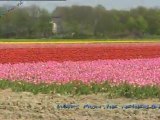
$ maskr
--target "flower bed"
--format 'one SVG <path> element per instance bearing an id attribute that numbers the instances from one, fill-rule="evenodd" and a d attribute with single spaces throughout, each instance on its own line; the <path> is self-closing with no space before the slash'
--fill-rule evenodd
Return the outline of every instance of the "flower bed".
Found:
<path id="1" fill-rule="evenodd" d="M 30 44 L 30 48 L 23 48 L 23 44 L 22 46 L 21 44 L 22 48 L 14 48 L 16 45 L 12 44 L 13 48 L 4 48 L 2 47 L 0 50 L 0 63 L 22 63 L 39 62 L 56 61 L 60 62 L 67 61 L 89 61 L 98 60 L 117 59 L 126 59 L 151 58 L 155 58 L 160 57 L 160 46 L 159 44 L 149 45 L 129 45 L 113 45 L 115 44 L 109 45 L 98 45 L 100 44 L 92 45 L 83 45 L 71 46 L 63 45 L 59 46 L 49 45 L 45 47 L 41 46 L 40 48 L 37 48 L 35 44 L 32 49 Z M 0 45 L 1 46 L 3 46 L 4 45 Z"/>
<path id="2" fill-rule="evenodd" d="M 160 44 L 137 44 L 73 44 L 27 44 L 23 45 L 19 44 L 0 44 L 0 88 L 3 89 L 10 88 L 15 91 L 27 91 L 32 92 L 36 94 L 40 92 L 43 93 L 49 93 L 54 92 L 64 94 L 68 93 L 71 94 L 85 94 L 101 92 L 107 93 L 111 97 L 121 97 L 119 96 L 128 97 L 146 98 L 151 97 L 159 97 L 160 93 Z"/>
<path id="3" fill-rule="evenodd" d="M 108 60 L 86 61 L 81 61 L 73 62 L 69 61 L 58 63 L 60 62 L 52 61 L 44 62 L 32 63 L 28 63 L 6 64 L 0 64 L 0 79 L 17 80 L 22 80 L 27 82 L 40 83 L 62 83 L 62 84 L 77 80 L 81 81 L 86 84 L 94 82 L 95 83 L 102 83 L 106 81 L 116 84 L 124 83 L 125 82 L 131 84 L 136 84 L 141 86 L 146 85 L 160 85 L 160 58 L 155 58 L 153 59 L 145 59 L 123 60 Z"/>
<path id="4" fill-rule="evenodd" d="M 36 48 L 35 46 L 32 48 L 8 48 L 0 49 L 0 79 L 5 79 L 13 81 L 21 80 L 27 82 L 36 83 L 34 84 L 41 83 L 48 83 L 46 84 L 56 83 L 65 84 L 74 81 L 81 81 L 86 84 L 92 83 L 96 83 L 100 84 L 106 82 L 106 81 L 110 83 L 118 85 L 124 83 L 142 86 L 147 85 L 160 85 L 160 48 L 158 44 L 153 46 L 143 45 L 144 46 L 136 45 L 129 46 L 127 45 L 120 45 L 122 46 L 114 45 L 104 45 L 100 46 L 98 43 L 94 45 L 85 45 L 81 47 L 79 45 L 75 46 L 71 46 L 69 47 L 64 45 L 60 46 L 55 46 Z"/>

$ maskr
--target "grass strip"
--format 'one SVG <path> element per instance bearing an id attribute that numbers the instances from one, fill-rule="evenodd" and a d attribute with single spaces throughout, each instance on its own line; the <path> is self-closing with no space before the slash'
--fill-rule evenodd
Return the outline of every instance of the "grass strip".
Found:
<path id="1" fill-rule="evenodd" d="M 19 81 L 0 80 L 0 89 L 12 89 L 12 91 L 19 92 L 30 92 L 34 94 L 43 93 L 43 94 L 47 94 L 58 93 L 64 95 L 82 95 L 93 94 L 102 93 L 106 93 L 108 98 L 115 98 L 119 97 L 134 98 L 140 99 L 155 98 L 160 98 L 160 87 L 158 86 L 142 86 L 144 87 L 135 86 L 127 84 L 123 84 L 116 86 L 114 86 L 106 82 L 102 84 L 99 84 L 93 83 L 89 85 L 86 85 L 80 82 L 76 82 L 68 83 L 63 85 L 55 84 L 42 84 L 44 83 L 39 84 L 35 84 Z"/>
<path id="2" fill-rule="evenodd" d="M 17 44 L 17 43 L 21 44 L 25 44 L 40 43 L 51 43 L 55 44 L 58 43 L 56 44 L 64 43 L 62 44 L 75 43 L 81 43 L 79 44 L 88 43 L 153 43 L 160 42 L 160 40 L 158 39 L 0 39 L 0 44 L 15 44 L 13 43 Z"/>

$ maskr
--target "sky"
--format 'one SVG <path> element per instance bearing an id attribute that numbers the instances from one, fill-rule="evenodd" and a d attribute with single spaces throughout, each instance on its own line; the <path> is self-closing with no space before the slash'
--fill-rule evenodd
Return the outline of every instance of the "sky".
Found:
<path id="1" fill-rule="evenodd" d="M 64 1 L 40 1 L 42 2 L 38 1 L 24 1 L 23 5 L 21 7 L 25 6 L 36 5 L 42 8 L 44 8 L 50 11 L 54 10 L 57 6 L 65 6 L 80 5 L 84 5 L 95 6 L 99 4 L 104 6 L 105 8 L 109 10 L 112 9 L 122 10 L 126 10 L 140 6 L 148 7 L 148 8 L 152 7 L 156 7 L 160 8 L 160 0 L 68 0 Z M 17 2 L 15 0 L 14 2 L 11 0 L 10 1 L 6 0 L 7 1 L 0 1 L 0 6 L 7 5 L 16 5 Z"/>

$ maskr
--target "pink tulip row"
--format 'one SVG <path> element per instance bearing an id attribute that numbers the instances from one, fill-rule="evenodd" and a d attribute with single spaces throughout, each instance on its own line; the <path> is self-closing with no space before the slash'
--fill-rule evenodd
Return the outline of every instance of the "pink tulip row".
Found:
<path id="1" fill-rule="evenodd" d="M 118 84 L 126 82 L 126 83 L 143 86 L 146 85 L 160 85 L 160 58 L 154 58 L 152 59 L 143 59 L 121 60 L 107 60 L 85 61 L 79 61 L 75 62 L 69 61 L 62 62 L 50 61 L 46 62 L 30 63 L 4 64 L 0 64 L 0 79 L 5 79 L 13 81 L 18 80 L 22 80 L 27 82 L 31 82 L 36 84 L 39 83 L 59 83 L 64 84 L 68 82 L 79 80 L 87 84 L 92 82 L 101 83 L 107 81 L 114 84 Z"/>

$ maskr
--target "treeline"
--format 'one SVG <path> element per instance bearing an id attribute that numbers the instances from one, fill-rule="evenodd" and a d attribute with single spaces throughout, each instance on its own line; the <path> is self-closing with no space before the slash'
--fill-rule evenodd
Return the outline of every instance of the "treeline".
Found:
<path id="1" fill-rule="evenodd" d="M 35 6 L 29 6 L 31 7 L 19 8 L 18 8 L 12 11 L 7 13 L 6 15 L 1 17 L 0 20 L 0 38 L 47 38 L 51 36 L 51 32 L 52 27 L 50 23 L 49 23 L 51 20 L 51 13 L 44 9 L 40 9 L 39 7 Z M 4 11 L 5 8 L 1 8 L 0 11 L 0 13 Z"/>
<path id="2" fill-rule="evenodd" d="M 83 6 L 62 7 L 58 7 L 51 13 L 44 9 L 40 9 L 39 7 L 33 6 L 22 8 L 17 9 L 5 16 L 0 19 L 0 38 L 51 38 L 55 36 L 52 33 L 52 26 L 50 22 L 53 16 L 57 16 L 61 17 L 63 29 L 62 28 L 61 34 L 57 35 L 60 37 L 69 38 L 139 38 L 159 36 L 160 34 L 160 8 L 145 8 L 141 7 L 127 11 L 110 10 L 106 10 L 103 6 L 99 5 L 97 7 Z M 4 8 L 0 8 L 0 12 L 5 10 Z"/>

